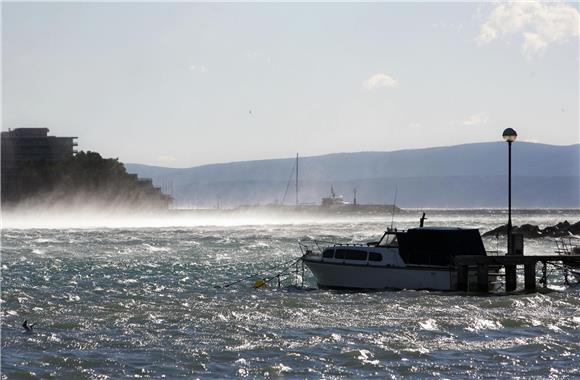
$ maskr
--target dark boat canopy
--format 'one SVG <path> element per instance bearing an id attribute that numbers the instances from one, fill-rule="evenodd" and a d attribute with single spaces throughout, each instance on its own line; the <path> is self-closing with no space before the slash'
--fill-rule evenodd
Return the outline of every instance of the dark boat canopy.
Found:
<path id="1" fill-rule="evenodd" d="M 454 257 L 464 255 L 477 255 L 486 256 L 486 252 L 478 229 L 472 229 L 427 227 L 429 228 L 416 228 L 410 229 L 405 232 L 396 232 L 400 255 L 406 264 L 447 266 L 452 265 Z"/>

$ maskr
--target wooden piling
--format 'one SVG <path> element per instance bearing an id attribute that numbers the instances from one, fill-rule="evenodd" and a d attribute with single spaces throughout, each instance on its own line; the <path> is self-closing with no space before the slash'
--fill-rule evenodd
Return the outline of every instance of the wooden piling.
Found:
<path id="1" fill-rule="evenodd" d="M 506 292 L 508 292 L 515 291 L 517 287 L 517 269 L 516 265 L 505 265 L 505 288 Z"/>
<path id="2" fill-rule="evenodd" d="M 530 291 L 535 291 L 536 289 L 536 262 L 532 262 L 534 263 L 526 264 L 524 266 L 524 276 L 525 290 Z"/>
<path id="3" fill-rule="evenodd" d="M 527 256 L 521 255 L 489 256 L 463 255 L 455 257 L 455 263 L 457 274 L 457 286 L 458 290 L 464 290 L 465 286 L 469 292 L 469 266 L 476 266 L 477 270 L 477 291 L 486 293 L 489 292 L 489 276 L 495 276 L 495 273 L 489 273 L 490 266 L 495 269 L 499 266 L 505 267 L 505 288 L 507 292 L 516 290 L 517 285 L 516 270 L 518 265 L 524 265 L 524 283 L 526 291 L 536 291 L 536 265 L 538 261 L 542 262 L 545 282 L 544 286 L 547 286 L 547 273 L 546 264 L 558 262 L 563 266 L 580 266 L 580 255 L 576 254 L 568 255 L 541 255 Z"/>
<path id="4" fill-rule="evenodd" d="M 547 272 L 547 262 L 543 261 L 542 264 L 542 282 L 543 288 L 547 288 L 548 277 Z"/>
<path id="5" fill-rule="evenodd" d="M 485 293 L 489 292 L 489 276 L 488 274 L 489 270 L 489 265 L 486 263 L 479 263 L 477 266 L 477 291 L 480 292 Z"/>
<path id="6" fill-rule="evenodd" d="M 469 277 L 468 275 L 469 271 L 469 267 L 466 265 L 458 265 L 457 268 L 457 286 L 458 290 L 463 291 L 467 291 L 468 289 L 468 285 Z"/>

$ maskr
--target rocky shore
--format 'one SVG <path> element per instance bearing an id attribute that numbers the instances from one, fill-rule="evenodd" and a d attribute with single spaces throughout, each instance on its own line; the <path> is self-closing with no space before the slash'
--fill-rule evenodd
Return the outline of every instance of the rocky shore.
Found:
<path id="1" fill-rule="evenodd" d="M 555 237 L 566 237 L 574 235 L 580 236 L 580 221 L 570 225 L 569 221 L 564 221 L 553 226 L 549 226 L 542 229 L 539 226 L 530 224 L 525 224 L 521 226 L 512 226 L 512 232 L 523 234 L 525 238 Z M 504 225 L 487 232 L 483 234 L 484 237 L 488 236 L 507 235 L 507 225 Z"/>

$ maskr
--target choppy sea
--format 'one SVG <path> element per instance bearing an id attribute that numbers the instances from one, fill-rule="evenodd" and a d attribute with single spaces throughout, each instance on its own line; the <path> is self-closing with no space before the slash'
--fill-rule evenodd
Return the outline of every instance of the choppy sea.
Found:
<path id="1" fill-rule="evenodd" d="M 297 241 L 363 242 L 377 239 L 391 222 L 391 217 L 344 216 L 337 218 L 230 219 L 225 217 L 209 221 L 194 219 L 160 223 L 107 227 L 107 221 L 74 229 L 74 221 L 51 229 L 12 223 L 5 217 L 2 233 L 1 294 L 1 379 L 38 378 L 112 379 L 117 378 L 222 378 L 237 377 L 334 378 L 509 378 L 513 377 L 580 378 L 580 287 L 564 287 L 562 273 L 550 267 L 550 290 L 541 293 L 494 296 L 465 295 L 411 290 L 364 293 L 318 290 L 311 274 L 306 271 L 302 288 L 301 269 L 282 280 L 279 288 L 276 280 L 259 289 L 251 287 L 255 280 L 276 273 L 265 269 L 301 256 Z M 448 211 L 428 211 L 427 225 L 450 225 L 480 228 L 482 233 L 505 223 L 506 213 L 492 210 Z M 534 223 L 543 227 L 567 220 L 574 223 L 580 219 L 579 210 L 517 211 L 513 224 Z M 525 254 L 550 254 L 557 246 L 553 237 L 525 241 Z M 394 225 L 402 229 L 417 226 L 420 212 L 395 216 Z M 488 250 L 505 249 L 503 240 L 485 238 Z M 32 333 L 25 332 L 21 325 L 25 319 L 36 324 Z M 254 273 L 261 274 L 225 288 L 222 286 Z"/>

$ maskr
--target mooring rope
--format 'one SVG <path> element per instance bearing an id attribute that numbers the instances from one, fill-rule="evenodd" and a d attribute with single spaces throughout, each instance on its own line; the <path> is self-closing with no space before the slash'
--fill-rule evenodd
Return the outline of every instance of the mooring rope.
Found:
<path id="1" fill-rule="evenodd" d="M 275 278 L 279 278 L 281 276 L 285 274 L 285 272 L 292 268 L 295 264 L 301 260 L 302 260 L 303 257 L 301 257 L 296 260 L 295 260 L 289 265 L 280 272 L 279 273 L 272 276 L 263 280 L 264 284 L 265 284 L 271 281 Z M 290 275 L 290 273 L 286 274 L 289 275 Z"/>
<path id="2" fill-rule="evenodd" d="M 299 261 L 302 260 L 303 256 L 302 256 L 297 259 L 295 258 L 282 263 L 252 274 L 242 278 L 225 284 L 220 286 L 221 285 L 217 285 L 214 287 L 219 288 L 226 288 L 232 285 L 248 280 L 252 278 L 263 274 L 279 268 L 289 263 L 293 263 L 284 270 L 284 271 L 280 272 L 280 274 Z M 273 278 L 277 277 L 276 276 L 276 275 L 272 277 Z"/>

